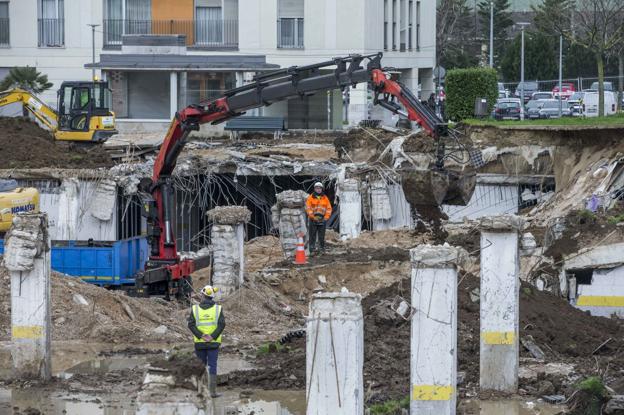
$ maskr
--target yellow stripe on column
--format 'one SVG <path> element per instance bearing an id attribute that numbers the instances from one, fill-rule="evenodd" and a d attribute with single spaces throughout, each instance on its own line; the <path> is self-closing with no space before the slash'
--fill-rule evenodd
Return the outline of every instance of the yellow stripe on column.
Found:
<path id="1" fill-rule="evenodd" d="M 579 296 L 576 303 L 577 306 L 583 306 L 606 307 L 624 307 L 624 296 Z"/>
<path id="2" fill-rule="evenodd" d="M 12 326 L 12 339 L 37 339 L 43 336 L 43 326 Z"/>
<path id="3" fill-rule="evenodd" d="M 485 344 L 490 345 L 513 345 L 515 336 L 513 331 L 508 332 L 482 332 L 481 336 Z"/>
<path id="4" fill-rule="evenodd" d="M 453 394 L 453 387 L 450 385 L 413 385 L 412 394 L 412 400 L 419 401 L 443 401 L 450 400 Z"/>

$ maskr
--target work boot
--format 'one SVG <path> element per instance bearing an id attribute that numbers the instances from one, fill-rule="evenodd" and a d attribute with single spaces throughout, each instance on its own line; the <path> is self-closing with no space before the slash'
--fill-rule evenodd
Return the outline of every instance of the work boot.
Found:
<path id="1" fill-rule="evenodd" d="M 221 394 L 216 393 L 217 379 L 217 375 L 209 375 L 209 390 L 211 398 L 217 398 L 221 396 Z"/>

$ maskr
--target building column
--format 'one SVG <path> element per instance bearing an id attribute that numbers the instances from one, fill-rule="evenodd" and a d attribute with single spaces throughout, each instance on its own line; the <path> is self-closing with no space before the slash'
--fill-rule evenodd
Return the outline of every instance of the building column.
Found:
<path id="1" fill-rule="evenodd" d="M 188 85 L 188 72 L 180 72 L 179 77 L 179 81 L 178 86 L 179 84 L 178 103 L 178 109 L 184 108 L 190 104 L 194 104 L 188 102 L 188 91 L 187 93 Z"/>
<path id="2" fill-rule="evenodd" d="M 394 9 L 393 22 L 396 23 L 394 28 L 394 32 L 395 40 L 394 44 L 396 48 L 396 52 L 400 50 L 400 12 L 401 14 L 400 7 L 400 0 L 395 0 Z"/>
<path id="3" fill-rule="evenodd" d="M 304 241 L 307 240 L 307 217 L 305 211 L 305 203 L 308 195 L 305 191 L 299 190 L 287 190 L 276 195 L 277 203 L 271 208 L 273 227 L 279 229 L 280 240 L 285 258 L 291 259 L 294 258 L 299 235 L 304 234 Z"/>
<path id="4" fill-rule="evenodd" d="M 50 343 L 51 337 L 50 266 L 50 245 L 47 214 L 38 212 L 37 214 L 22 214 L 14 217 L 12 226 L 7 235 L 4 259 L 5 265 L 9 271 L 11 284 L 11 353 L 15 379 L 35 379 L 48 380 L 51 375 L 51 358 Z"/>
<path id="5" fill-rule="evenodd" d="M 519 349 L 519 290 L 520 286 L 519 269 L 518 234 L 522 229 L 524 222 L 520 217 L 512 215 L 495 216 L 480 219 L 481 238 L 480 297 L 480 389 L 485 390 L 492 390 L 511 393 L 516 393 L 518 388 Z"/>
<path id="6" fill-rule="evenodd" d="M 386 31 L 387 45 L 387 49 L 385 49 L 389 51 L 392 50 L 392 40 L 393 28 L 392 24 L 393 20 L 393 13 L 392 0 L 387 0 L 386 3 L 386 10 L 387 22 Z"/>
<path id="7" fill-rule="evenodd" d="M 424 68 L 420 70 L 419 74 L 419 78 L 421 85 L 421 89 L 420 100 L 426 100 L 429 98 L 430 94 L 435 92 L 435 88 L 433 76 L 433 68 Z"/>
<path id="8" fill-rule="evenodd" d="M 346 179 L 338 184 L 340 203 L 339 215 L 340 231 L 340 236 L 342 240 L 356 238 L 360 235 L 362 224 L 362 204 L 361 195 L 359 187 L 359 181 L 356 179 Z"/>
<path id="9" fill-rule="evenodd" d="M 179 108 L 178 107 L 178 76 L 177 72 L 170 72 L 170 118 L 173 119 L 175 115 Z"/>
<path id="10" fill-rule="evenodd" d="M 245 259 L 244 255 L 245 225 L 250 219 L 251 213 L 246 207 L 236 206 L 224 206 L 215 208 L 207 212 L 208 218 L 212 221 L 211 236 L 213 248 L 212 284 L 218 288 L 216 298 L 222 298 L 236 291 L 244 281 L 244 269 Z"/>
<path id="11" fill-rule="evenodd" d="M 307 415 L 325 415 L 329 414 L 346 415 L 362 415 L 364 411 L 363 362 L 363 315 L 360 295 L 347 292 L 325 293 L 316 294 L 311 298 L 306 333 L 306 385 Z"/>
<path id="12" fill-rule="evenodd" d="M 410 376 L 411 384 L 410 413 L 421 415 L 452 415 L 456 413 L 457 357 L 457 267 L 462 255 L 458 247 L 421 245 L 410 251 L 412 268 L 411 275 L 411 302 L 415 312 L 411 320 L 411 357 Z"/>

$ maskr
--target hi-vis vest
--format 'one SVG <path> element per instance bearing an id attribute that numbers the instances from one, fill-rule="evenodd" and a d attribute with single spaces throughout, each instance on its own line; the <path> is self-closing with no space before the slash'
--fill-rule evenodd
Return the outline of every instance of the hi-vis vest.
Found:
<path id="1" fill-rule="evenodd" d="M 216 305 L 208 309 L 203 309 L 198 305 L 193 305 L 192 310 L 197 329 L 204 334 L 211 335 L 216 330 L 222 306 Z M 194 337 L 194 343 L 200 343 L 205 342 L 205 339 Z M 213 343 L 222 343 L 221 334 L 217 339 L 213 339 Z"/>

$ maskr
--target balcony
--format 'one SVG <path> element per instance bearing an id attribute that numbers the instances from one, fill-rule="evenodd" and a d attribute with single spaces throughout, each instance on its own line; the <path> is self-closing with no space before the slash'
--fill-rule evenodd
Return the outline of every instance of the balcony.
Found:
<path id="1" fill-rule="evenodd" d="M 60 47 L 64 46 L 64 19 L 56 18 L 51 19 L 38 19 L 38 47 Z"/>
<path id="2" fill-rule="evenodd" d="M 185 35 L 187 46 L 210 49 L 238 49 L 238 20 L 219 19 L 215 20 L 129 20 L 105 19 L 103 23 L 104 41 L 104 47 L 112 48 L 121 46 L 123 35 L 151 34 L 166 35 Z"/>
<path id="3" fill-rule="evenodd" d="M 10 22 L 9 18 L 0 18 L 0 47 L 5 47 L 10 45 Z"/>
<path id="4" fill-rule="evenodd" d="M 304 48 L 304 18 L 281 18 L 277 20 L 277 47 L 284 49 L 300 49 Z"/>

